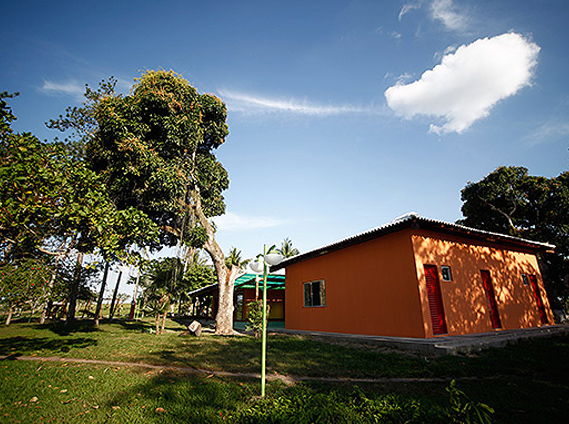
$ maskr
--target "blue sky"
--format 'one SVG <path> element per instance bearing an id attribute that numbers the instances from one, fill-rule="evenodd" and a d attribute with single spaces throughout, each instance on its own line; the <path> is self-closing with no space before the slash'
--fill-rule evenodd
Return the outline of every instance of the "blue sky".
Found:
<path id="1" fill-rule="evenodd" d="M 217 154 L 231 176 L 231 188 L 226 192 L 227 214 L 217 220 L 218 241 L 226 253 L 234 245 L 248 258 L 262 250 L 263 244 L 278 244 L 287 236 L 303 252 L 381 225 L 409 211 L 451 222 L 461 217 L 460 191 L 468 181 L 477 181 L 501 165 L 526 166 L 533 175 L 555 176 L 567 169 L 569 157 L 569 54 L 569 3 L 565 0 L 497 0 L 222 1 L 39 1 L 19 0 L 0 3 L 0 90 L 21 93 L 11 104 L 18 119 L 14 127 L 48 140 L 58 136 L 42 124 L 64 112 L 67 106 L 79 104 L 85 83 L 94 86 L 102 79 L 115 76 L 125 94 L 144 69 L 172 69 L 187 78 L 200 92 L 214 93 L 227 103 L 230 134 Z"/>

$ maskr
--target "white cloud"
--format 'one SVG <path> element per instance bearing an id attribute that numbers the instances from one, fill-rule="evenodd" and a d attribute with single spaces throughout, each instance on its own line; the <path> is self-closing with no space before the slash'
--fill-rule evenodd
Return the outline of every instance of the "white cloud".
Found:
<path id="1" fill-rule="evenodd" d="M 457 12 L 453 4 L 453 0 L 435 0 L 431 3 L 430 10 L 432 19 L 440 21 L 448 30 L 464 30 L 467 25 L 467 19 L 465 15 L 462 15 Z"/>
<path id="2" fill-rule="evenodd" d="M 453 132 L 460 133 L 466 130 L 477 120 L 489 115 L 491 109 L 499 101 L 515 94 L 524 87 L 530 85 L 540 48 L 538 45 L 515 33 L 508 33 L 496 37 L 479 39 L 468 45 L 462 45 L 454 53 L 445 55 L 440 64 L 424 72 L 420 79 L 409 84 L 398 83 L 384 91 L 388 106 L 398 115 L 408 119 L 421 115 L 434 117 L 443 122 L 442 126 L 431 124 L 430 131 L 438 134 Z"/>
<path id="3" fill-rule="evenodd" d="M 420 0 L 413 2 L 404 4 L 401 9 L 397 20 L 401 21 L 404 15 L 415 9 L 417 9 L 421 8 L 422 2 L 422 0 Z"/>
<path id="4" fill-rule="evenodd" d="M 220 90 L 219 94 L 223 100 L 227 103 L 229 110 L 236 112 L 242 112 L 248 114 L 271 113 L 287 113 L 300 115 L 317 116 L 321 117 L 346 114 L 383 114 L 382 110 L 372 107 L 365 107 L 349 105 L 321 105 L 309 102 L 305 100 L 291 99 L 287 100 L 270 98 L 228 90 Z"/>
<path id="5" fill-rule="evenodd" d="M 260 229 L 280 226 L 286 223 L 286 221 L 278 218 L 262 216 L 251 216 L 241 215 L 229 212 L 228 212 L 223 215 L 214 219 L 215 224 L 219 230 L 232 231 L 244 231 L 256 229 Z"/>
<path id="6" fill-rule="evenodd" d="M 547 142 L 551 140 L 556 140 L 560 138 L 566 138 L 569 134 L 569 121 L 566 119 L 552 118 L 540 126 L 535 130 L 526 136 L 524 138 L 528 145 L 532 146 Z"/>
<path id="7" fill-rule="evenodd" d="M 468 16 L 465 14 L 458 11 L 453 3 L 453 0 L 433 0 L 428 3 L 428 15 L 431 20 L 440 22 L 447 30 L 456 31 L 463 31 L 467 29 L 468 25 Z M 423 0 L 416 0 L 411 2 L 404 4 L 401 9 L 398 16 L 398 20 L 401 21 L 404 16 L 411 11 L 421 9 L 424 2 Z"/>
<path id="8" fill-rule="evenodd" d="M 392 31 L 390 34 L 391 37 L 397 40 L 400 40 L 402 38 L 402 34 L 395 31 Z"/>
<path id="9" fill-rule="evenodd" d="M 85 86 L 78 83 L 79 82 L 74 81 L 60 82 L 62 83 L 54 82 L 49 80 L 45 80 L 40 90 L 44 93 L 48 95 L 59 96 L 69 96 L 74 98 L 77 100 L 82 100 L 85 90 Z"/>

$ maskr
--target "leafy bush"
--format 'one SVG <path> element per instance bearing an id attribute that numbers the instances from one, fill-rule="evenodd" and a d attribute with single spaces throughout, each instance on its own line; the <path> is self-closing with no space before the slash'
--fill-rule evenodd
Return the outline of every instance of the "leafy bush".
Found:
<path id="1" fill-rule="evenodd" d="M 451 412 L 449 415 L 450 422 L 454 423 L 481 424 L 490 424 L 492 421 L 491 416 L 494 412 L 493 408 L 489 407 L 488 405 L 471 400 L 463 391 L 457 388 L 455 380 L 452 380 L 449 386 L 445 390 L 450 394 Z"/>
<path id="2" fill-rule="evenodd" d="M 247 317 L 248 323 L 246 327 L 247 331 L 252 331 L 257 339 L 261 337 L 262 332 L 263 312 L 263 302 L 259 300 L 255 300 L 247 304 Z M 267 317 L 269 312 L 269 307 L 267 307 Z"/>
<path id="3" fill-rule="evenodd" d="M 270 396 L 259 400 L 254 404 L 238 411 L 230 417 L 229 422 L 242 424 L 265 423 L 384 423 L 388 424 L 411 423 L 451 423 L 486 424 L 491 423 L 490 415 L 494 411 L 486 405 L 474 402 L 458 389 L 453 381 L 446 390 L 450 393 L 451 406 L 447 408 L 432 408 L 414 399 L 409 399 L 393 395 L 385 395 L 373 398 L 368 398 L 360 388 L 354 386 L 353 391 L 346 393 L 334 390 L 327 393 L 313 393 L 307 387 L 300 385 L 290 389 L 280 396 Z"/>

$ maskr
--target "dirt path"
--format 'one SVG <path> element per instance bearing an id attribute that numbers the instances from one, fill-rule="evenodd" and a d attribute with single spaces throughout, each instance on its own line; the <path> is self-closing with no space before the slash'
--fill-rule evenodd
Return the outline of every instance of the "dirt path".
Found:
<path id="1" fill-rule="evenodd" d="M 10 360 L 44 362 L 58 362 L 79 363 L 99 365 L 105 365 L 117 367 L 134 367 L 155 370 L 165 370 L 185 373 L 202 374 L 208 377 L 232 377 L 258 379 L 261 377 L 259 373 L 239 373 L 223 371 L 214 371 L 190 367 L 180 367 L 161 365 L 154 365 L 145 363 L 112 361 L 90 359 L 55 357 L 19 356 L 12 355 L 5 357 L 1 357 L 0 361 Z M 333 383 L 445 383 L 450 382 L 453 378 L 448 377 L 416 378 L 389 378 L 389 377 L 377 378 L 324 377 L 289 376 L 268 372 L 265 379 L 272 381 L 280 381 L 288 385 L 292 385 L 297 382 L 310 381 Z M 455 380 L 467 380 L 494 379 L 498 378 L 496 375 L 492 377 L 463 377 L 455 378 Z"/>

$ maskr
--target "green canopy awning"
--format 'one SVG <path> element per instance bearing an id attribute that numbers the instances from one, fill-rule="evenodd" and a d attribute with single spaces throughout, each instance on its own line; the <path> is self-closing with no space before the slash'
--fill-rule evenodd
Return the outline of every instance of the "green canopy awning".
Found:
<path id="1" fill-rule="evenodd" d="M 274 290 L 285 290 L 285 276 L 276 274 L 268 274 L 267 277 L 267 288 Z M 255 279 L 257 276 L 257 274 L 244 274 L 238 278 L 235 282 L 235 288 L 255 288 Z M 261 275 L 258 275 L 259 281 L 260 286 L 262 286 L 263 279 Z"/>
<path id="2" fill-rule="evenodd" d="M 255 288 L 255 282 L 256 274 L 243 274 L 235 280 L 235 289 L 246 289 Z M 269 274 L 267 277 L 267 289 L 274 290 L 285 290 L 285 276 L 277 274 Z M 211 285 L 191 291 L 187 294 L 193 296 L 200 296 L 212 294 L 219 284 L 216 283 Z M 259 275 L 259 287 L 262 287 L 263 281 L 262 275 Z"/>

